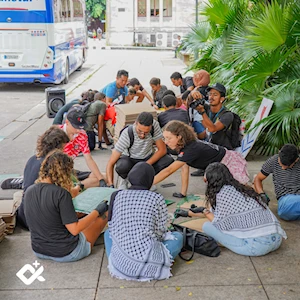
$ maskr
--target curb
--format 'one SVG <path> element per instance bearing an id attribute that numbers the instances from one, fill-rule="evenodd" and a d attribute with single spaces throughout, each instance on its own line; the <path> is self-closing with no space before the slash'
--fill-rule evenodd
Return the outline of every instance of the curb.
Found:
<path id="1" fill-rule="evenodd" d="M 30 127 L 34 124 L 46 114 L 46 99 L 43 99 L 42 101 L 33 107 L 28 111 L 25 114 L 21 115 L 15 120 L 0 130 L 1 131 L 9 133 L 6 135 L 2 134 L 0 141 L 1 142 L 6 139 L 10 139 L 14 140 L 15 139 L 24 132 Z M 82 75 L 78 77 L 75 83 L 66 89 L 66 96 L 67 96 L 84 82 L 96 73 L 99 69 L 103 67 L 103 64 L 99 65 L 96 65 L 92 67 L 86 72 Z"/>

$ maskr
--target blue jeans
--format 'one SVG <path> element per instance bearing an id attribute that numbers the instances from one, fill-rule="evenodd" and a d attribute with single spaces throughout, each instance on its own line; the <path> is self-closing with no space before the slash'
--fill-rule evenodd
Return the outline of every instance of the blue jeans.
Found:
<path id="1" fill-rule="evenodd" d="M 221 244 L 235 253 L 242 255 L 249 256 L 261 256 L 273 251 L 277 250 L 280 246 L 282 241 L 282 236 L 278 234 L 272 234 L 265 236 L 253 238 L 238 238 L 224 233 L 218 229 L 210 222 L 204 223 L 202 228 L 205 233 L 210 236 L 214 238 L 217 242 Z"/>
<path id="2" fill-rule="evenodd" d="M 34 252 L 37 257 L 41 259 L 48 259 L 53 260 L 57 262 L 72 262 L 77 261 L 83 258 L 88 256 L 91 252 L 91 245 L 86 239 L 85 235 L 81 232 L 80 231 L 79 236 L 78 244 L 76 247 L 71 253 L 63 257 L 54 257 L 41 254 Z"/>
<path id="3" fill-rule="evenodd" d="M 300 220 L 300 195 L 296 195 L 291 194 L 280 197 L 278 201 L 278 214 L 281 219 L 286 220 Z"/>
<path id="4" fill-rule="evenodd" d="M 181 233 L 177 232 L 172 232 L 172 236 L 173 234 L 175 236 L 175 240 L 171 240 L 163 241 L 163 243 L 169 251 L 173 259 L 180 253 L 183 246 L 183 236 Z M 104 238 L 106 253 L 107 257 L 109 257 L 111 250 L 112 244 L 112 240 L 109 233 L 109 229 L 107 229 L 104 234 Z"/>

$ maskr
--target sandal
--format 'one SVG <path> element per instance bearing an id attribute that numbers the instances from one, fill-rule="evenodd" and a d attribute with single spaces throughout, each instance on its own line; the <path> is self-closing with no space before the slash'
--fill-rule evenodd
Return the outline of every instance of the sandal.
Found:
<path id="1" fill-rule="evenodd" d="M 173 195 L 173 197 L 180 198 L 184 198 L 187 196 L 180 193 L 174 192 Z"/>

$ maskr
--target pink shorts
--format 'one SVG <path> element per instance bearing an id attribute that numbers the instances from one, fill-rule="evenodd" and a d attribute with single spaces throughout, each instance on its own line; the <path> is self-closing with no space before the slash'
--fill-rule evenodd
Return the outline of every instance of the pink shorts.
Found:
<path id="1" fill-rule="evenodd" d="M 247 169 L 247 163 L 245 159 L 243 158 L 241 154 L 232 150 L 226 150 L 226 153 L 221 162 L 222 163 L 227 166 L 233 177 L 241 183 L 246 185 L 249 181 L 249 175 Z"/>

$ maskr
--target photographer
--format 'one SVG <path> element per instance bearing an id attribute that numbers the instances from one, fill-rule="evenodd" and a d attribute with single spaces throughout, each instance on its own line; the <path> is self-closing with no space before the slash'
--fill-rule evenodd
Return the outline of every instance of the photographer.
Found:
<path id="1" fill-rule="evenodd" d="M 195 88 L 191 92 L 188 97 L 188 111 L 191 124 L 197 134 L 198 139 L 202 140 L 206 138 L 205 128 L 202 123 L 202 117 L 196 109 L 199 104 L 205 105 L 205 102 L 208 100 L 207 91 L 208 84 L 210 83 L 210 76 L 208 72 L 204 70 L 200 70 L 193 75 L 193 81 Z"/>
<path id="2" fill-rule="evenodd" d="M 196 110 L 201 114 L 203 118 L 202 123 L 205 128 L 207 128 L 208 134 L 208 138 L 209 142 L 225 147 L 229 150 L 233 150 L 230 138 L 226 133 L 227 130 L 231 125 L 233 121 L 234 117 L 233 113 L 227 110 L 223 104 L 225 100 L 226 93 L 226 89 L 221 83 L 217 83 L 207 88 L 209 103 L 209 113 L 206 109 L 202 104 L 196 105 Z M 193 103 L 190 104 L 193 105 Z"/>

